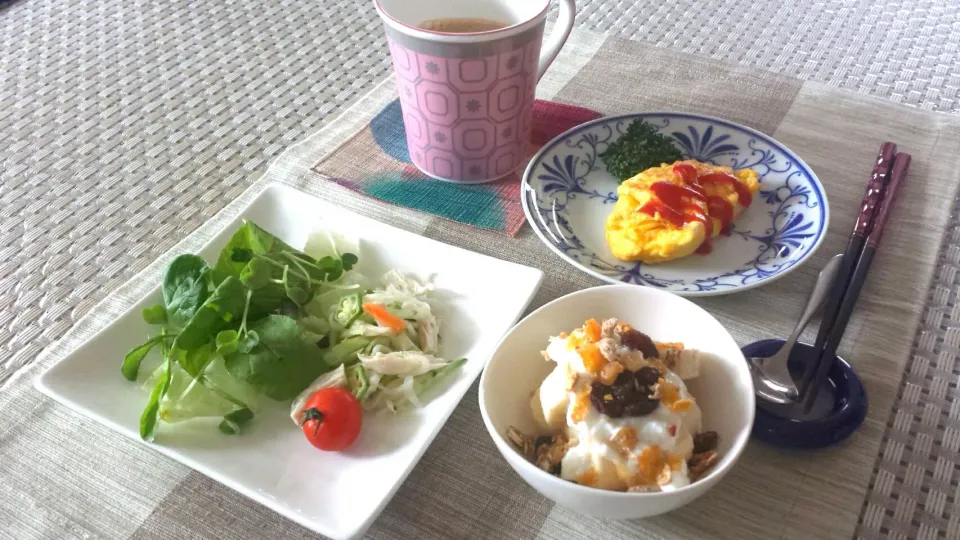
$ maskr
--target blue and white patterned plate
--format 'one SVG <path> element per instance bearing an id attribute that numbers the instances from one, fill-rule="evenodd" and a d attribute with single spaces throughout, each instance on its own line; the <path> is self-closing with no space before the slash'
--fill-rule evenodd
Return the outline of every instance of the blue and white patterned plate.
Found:
<path id="1" fill-rule="evenodd" d="M 718 295 L 749 289 L 782 277 L 805 260 L 818 248 L 826 233 L 829 221 L 829 208 L 823 188 L 811 169 L 784 145 L 755 130 L 716 118 L 684 113 L 645 113 L 606 117 L 580 125 L 552 140 L 533 158 L 524 175 L 522 193 L 524 212 L 537 234 L 556 253 L 584 271 L 612 283 L 622 282 L 660 287 L 684 296 Z M 605 240 L 604 224 L 616 201 L 617 180 L 607 172 L 599 155 L 637 119 L 644 119 L 672 138 L 685 157 L 738 169 L 751 167 L 760 174 L 760 189 L 752 204 L 735 222 L 730 236 L 713 239 L 713 252 L 658 264 L 621 262 L 612 255 Z"/>

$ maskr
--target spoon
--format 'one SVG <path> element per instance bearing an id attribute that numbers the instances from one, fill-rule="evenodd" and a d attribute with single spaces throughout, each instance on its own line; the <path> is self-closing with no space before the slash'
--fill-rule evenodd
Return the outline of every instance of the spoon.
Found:
<path id="1" fill-rule="evenodd" d="M 788 368 L 788 359 L 799 337 L 814 315 L 821 309 L 827 298 L 838 273 L 843 256 L 839 254 L 829 260 L 820 273 L 801 316 L 791 335 L 779 350 L 774 355 L 767 357 L 750 357 L 748 362 L 757 395 L 770 402 L 782 404 L 794 403 L 799 399 L 799 393 Z"/>

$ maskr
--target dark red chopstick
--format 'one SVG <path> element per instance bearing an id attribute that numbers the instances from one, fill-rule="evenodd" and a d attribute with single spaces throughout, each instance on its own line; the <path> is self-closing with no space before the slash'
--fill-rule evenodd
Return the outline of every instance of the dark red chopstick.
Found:
<path id="1" fill-rule="evenodd" d="M 817 365 L 817 371 L 807 393 L 803 398 L 805 411 L 810 411 L 820 390 L 826 383 L 835 354 L 866 279 L 871 264 L 875 255 L 885 227 L 888 220 L 900 186 L 905 181 L 911 158 L 910 154 L 899 153 L 894 157 L 889 183 L 886 187 L 882 202 L 857 264 L 851 281 L 845 292 L 838 312 L 831 326 Z"/>
<path id="2" fill-rule="evenodd" d="M 821 316 L 821 320 L 813 351 L 822 351 L 839 310 L 845 291 L 850 283 L 857 263 L 863 250 L 866 240 L 872 229 L 877 209 L 883 199 L 884 189 L 889 181 L 890 173 L 897 148 L 893 142 L 884 142 L 880 149 L 876 163 L 866 188 L 859 213 L 842 259 L 841 266 Z M 801 398 L 805 396 L 818 370 L 818 360 L 807 364 L 799 390 Z"/>

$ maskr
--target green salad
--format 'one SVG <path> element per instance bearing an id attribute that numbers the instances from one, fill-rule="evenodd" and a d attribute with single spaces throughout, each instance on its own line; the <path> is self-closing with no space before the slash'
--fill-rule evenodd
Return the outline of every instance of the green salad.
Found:
<path id="1" fill-rule="evenodd" d="M 141 438 L 152 441 L 161 421 L 170 423 L 205 417 L 221 418 L 219 431 L 235 435 L 254 417 L 263 398 L 290 402 L 293 421 L 302 424 L 304 404 L 316 390 L 334 387 L 348 389 L 367 410 L 391 410 L 420 405 L 421 395 L 462 365 L 466 360 L 447 361 L 439 356 L 439 323 L 428 300 L 433 287 L 392 269 L 377 283 L 357 271 L 359 245 L 330 233 L 312 234 L 303 252 L 292 247 L 249 220 L 234 233 L 212 267 L 199 255 L 183 254 L 173 260 L 162 276 L 162 303 L 143 309 L 143 318 L 157 329 L 145 342 L 126 353 L 120 371 L 129 381 L 136 381 L 150 352 L 159 350 L 161 360 L 142 384 L 150 397 L 139 421 Z"/>

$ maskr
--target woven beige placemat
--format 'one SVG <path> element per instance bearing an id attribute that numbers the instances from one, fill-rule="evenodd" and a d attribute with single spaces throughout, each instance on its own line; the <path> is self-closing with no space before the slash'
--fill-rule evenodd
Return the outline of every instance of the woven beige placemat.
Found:
<path id="1" fill-rule="evenodd" d="M 633 524 L 601 522 L 553 508 L 512 474 L 490 443 L 479 420 L 474 393 L 470 393 L 371 532 L 374 537 L 527 537 L 574 538 L 660 536 L 751 538 L 786 537 L 850 537 L 855 526 L 882 430 L 907 355 L 945 225 L 957 174 L 957 120 L 901 108 L 811 84 L 715 65 L 696 74 L 702 81 L 753 82 L 751 92 L 794 95 L 780 113 L 740 111 L 745 101 L 736 86 L 702 85 L 704 103 L 729 102 L 732 115 L 747 114 L 742 121 L 769 131 L 804 157 L 824 181 L 835 217 L 829 239 L 815 261 L 782 281 L 753 293 L 702 302 L 729 326 L 739 341 L 785 333 L 820 262 L 839 247 L 853 217 L 842 220 L 842 207 L 859 199 L 863 176 L 881 139 L 897 134 L 915 158 L 911 179 L 843 347 L 864 375 L 874 404 L 866 426 L 845 447 L 815 454 L 789 455 L 752 445 L 731 478 L 702 500 L 672 515 Z M 74 537 L 220 538 L 309 537 L 306 531 L 224 488 L 35 395 L 24 376 L 0 395 L 0 521 L 14 538 Z M 283 155 L 262 179 L 177 247 L 190 250 L 211 236 L 270 181 L 282 181 L 416 232 L 546 269 L 548 277 L 534 304 L 595 282 L 551 256 L 527 229 L 508 245 L 407 212 L 346 196 L 312 182 L 308 169 L 374 105 L 393 97 L 389 83 L 365 98 L 332 127 Z M 632 44 L 606 42 L 596 34 L 580 33 L 540 90 L 561 100 L 591 100 L 589 71 L 606 62 L 626 79 L 639 81 L 642 75 L 613 58 Z M 43 363 L 53 362 L 98 329 L 155 283 L 167 254 L 97 308 L 44 356 Z M 620 106 L 636 109 L 672 90 L 668 85 L 637 86 L 625 93 Z M 689 59 L 642 47 L 636 52 L 668 66 Z M 64 440 L 64 432 L 79 434 Z"/>
<path id="2" fill-rule="evenodd" d="M 312 129 L 328 110 L 353 98 L 366 80 L 386 72 L 384 56 L 354 54 L 380 48 L 379 29 L 365 1 L 324 2 L 313 11 L 290 5 L 225 3 L 212 8 L 179 2 L 147 8 L 86 1 L 0 1 L 0 41 L 3 45 L 0 102 L 18 105 L 0 108 L 3 134 L 31 133 L 4 147 L 2 244 L 5 291 L 13 291 L 0 318 L 6 374 L 35 356 L 40 347 L 68 329 L 73 311 L 90 314 L 44 357 L 47 363 L 61 356 L 143 292 L 133 283 L 107 296 L 107 303 L 94 308 L 90 291 L 144 265 L 136 259 L 146 244 L 157 254 L 242 192 L 251 172 Z M 12 538 L 292 538 L 312 535 L 228 490 L 35 395 L 22 379 L 0 394 L 0 535 Z M 723 2 L 679 3 L 585 2 L 581 23 L 723 60 L 731 60 L 945 111 L 957 105 L 957 5 L 921 0 L 849 5 L 833 11 L 819 3 Z M 646 523 L 643 532 L 598 524 L 551 509 L 496 460 L 469 395 L 371 534 L 380 537 L 561 537 L 564 523 L 571 523 L 570 535 L 705 536 L 720 533 L 709 521 L 684 527 L 670 517 Z M 890 474 L 880 476 L 865 529 L 912 536 L 956 534 L 955 449 L 956 413 L 945 399 L 955 394 L 953 314 L 949 297 L 955 289 L 956 253 L 947 251 L 931 302 L 943 307 L 928 313 L 903 396 L 910 407 L 900 411 L 880 464 Z M 340 126 L 330 122 L 332 130 L 287 153 L 252 190 L 274 177 L 316 192 L 305 170 Z M 344 204 L 412 230 L 450 236 L 421 215 L 396 213 L 379 205 L 343 198 Z M 552 275 L 537 302 L 590 283 L 586 278 L 562 274 L 566 266 L 532 251 L 519 257 L 544 265 Z M 88 188 L 73 210 L 58 212 L 54 230 L 40 229 L 42 208 L 55 208 L 71 185 L 82 180 Z M 805 84 L 786 113 L 820 112 L 818 99 L 831 100 L 834 92 Z M 834 533 L 846 532 L 846 499 L 827 498 L 817 513 L 803 513 L 812 522 L 842 521 Z M 235 202 L 177 247 L 196 247 L 239 210 Z M 743 536 L 778 536 L 735 506 L 725 521 L 754 523 Z M 891 114 L 925 134 L 939 120 L 900 111 Z M 308 49 L 337 65 L 316 77 L 306 76 L 316 64 Z M 551 69 L 551 75 L 577 71 L 578 63 L 569 58 Z M 931 477 L 940 484 L 939 495 L 919 504 Z M 117 190 L 117 180 L 150 178 L 135 189 Z M 898 380 L 898 365 L 878 366 L 876 375 Z M 921 311 L 911 302 L 899 302 L 893 307 L 911 317 Z M 854 138 L 874 133 L 875 125 L 855 122 Z M 568 81 L 550 76 L 541 87 L 559 91 Z M 266 88 L 252 83 L 255 77 L 283 81 L 284 86 Z M 482 238 L 461 238 L 478 250 L 492 250 Z M 165 260 L 161 259 L 142 277 L 151 284 Z M 920 290 L 925 285 L 912 276 L 897 286 Z M 113 51 L 136 51 L 137 61 L 121 60 Z M 785 522 L 780 535 L 807 538 Z M 484 487 L 471 484 L 478 467 L 484 467 Z M 758 517 L 780 510 L 761 500 Z M 143 100 L 134 104 L 126 92 L 135 85 Z M 92 222 L 107 231 L 101 236 L 88 235 Z M 539 248 L 530 234 L 519 245 Z M 870 111 L 884 107 L 850 99 Z M 157 229 L 141 226 L 145 219 L 161 223 Z M 814 482 L 804 496 L 819 496 Z M 469 524 L 450 532 L 450 521 Z M 119 160 L 120 154 L 135 154 L 141 159 Z M 835 482 L 846 487 L 845 468 Z M 84 243 L 71 250 L 71 236 Z M 257 137 L 271 141 L 258 149 Z"/>

